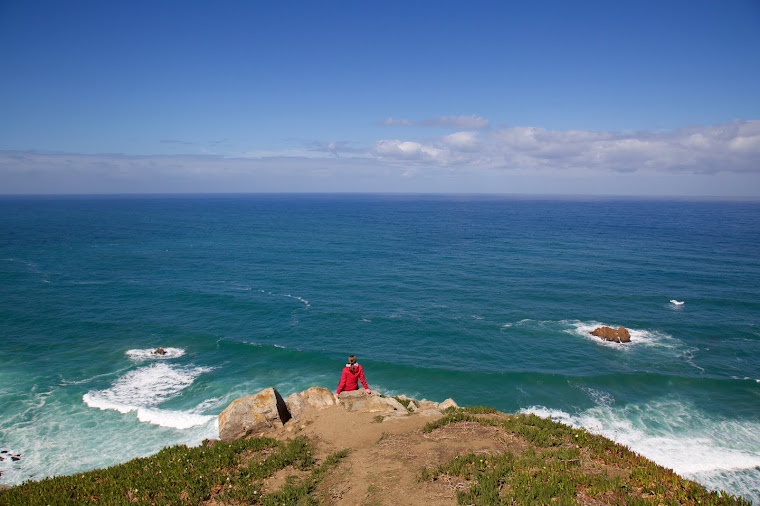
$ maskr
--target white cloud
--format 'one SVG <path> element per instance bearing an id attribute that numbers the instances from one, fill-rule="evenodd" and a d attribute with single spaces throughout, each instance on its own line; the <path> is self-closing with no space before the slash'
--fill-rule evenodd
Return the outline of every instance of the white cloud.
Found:
<path id="1" fill-rule="evenodd" d="M 411 121 L 403 119 L 395 119 L 391 117 L 390 117 L 383 121 L 383 125 L 390 126 L 414 126 L 414 123 Z"/>
<path id="2" fill-rule="evenodd" d="M 448 128 L 466 130 L 483 130 L 488 128 L 490 124 L 489 120 L 475 115 L 468 116 L 444 116 L 436 118 L 425 119 L 417 121 L 405 119 L 400 119 L 388 118 L 382 123 L 387 126 L 408 126 Z"/>
<path id="3" fill-rule="evenodd" d="M 477 138 L 477 132 L 469 131 L 464 131 L 462 132 L 457 132 L 447 135 L 442 138 L 443 143 L 458 149 L 467 150 L 471 150 L 477 148 L 480 144 Z"/>
<path id="4" fill-rule="evenodd" d="M 428 139 L 381 139 L 362 149 L 347 141 L 315 142 L 296 150 L 247 153 L 227 157 L 215 155 L 172 155 L 148 156 L 67 154 L 24 151 L 0 151 L 0 193 L 86 193 L 193 192 L 342 191 L 456 191 L 509 192 L 518 189 L 535 192 L 593 193 L 636 193 L 760 195 L 760 120 L 751 120 L 704 127 L 698 126 L 663 132 L 614 132 L 571 130 L 549 130 L 539 127 L 521 126 L 489 131 L 464 130 Z"/>
<path id="5" fill-rule="evenodd" d="M 760 121 L 754 120 L 704 127 L 692 127 L 666 132 L 649 132 L 621 133 L 571 130 L 567 131 L 548 130 L 538 127 L 511 127 L 488 133 L 485 137 L 479 138 L 476 132 L 460 132 L 421 142 L 394 140 L 382 140 L 375 143 L 372 153 L 385 160 L 394 158 L 441 166 L 455 166 L 465 169 L 483 168 L 513 170 L 632 172 L 641 171 L 706 173 L 729 172 L 760 172 Z M 388 146 L 401 146 L 406 144 L 413 146 L 413 150 L 388 149 Z M 409 150 L 415 152 L 426 156 L 409 156 Z"/>

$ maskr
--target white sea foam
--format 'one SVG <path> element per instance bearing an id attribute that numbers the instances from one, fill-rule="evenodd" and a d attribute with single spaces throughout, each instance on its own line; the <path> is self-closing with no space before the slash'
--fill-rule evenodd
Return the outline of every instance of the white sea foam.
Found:
<path id="1" fill-rule="evenodd" d="M 131 371 L 118 379 L 109 389 L 89 392 L 82 397 L 87 406 L 104 410 L 114 410 L 122 413 L 137 412 L 137 416 L 140 421 L 162 426 L 183 429 L 207 423 L 213 417 L 186 411 L 175 411 L 156 408 L 160 404 L 181 394 L 182 390 L 190 386 L 199 375 L 212 370 L 211 368 L 197 367 L 173 367 L 163 361 Z"/>
<path id="2" fill-rule="evenodd" d="M 607 392 L 606 392 L 589 387 L 581 387 L 594 401 L 598 405 L 610 406 L 616 402 L 613 396 Z"/>
<path id="3" fill-rule="evenodd" d="M 133 349 L 126 351 L 126 355 L 132 360 L 137 361 L 142 361 L 151 359 L 162 360 L 177 358 L 182 356 L 185 354 L 185 350 L 180 348 L 166 347 L 168 348 L 163 348 L 166 353 L 162 355 L 154 353 L 157 348 L 141 349 Z"/>
<path id="4" fill-rule="evenodd" d="M 174 428 L 182 430 L 197 426 L 203 425 L 218 417 L 210 415 L 203 415 L 181 411 L 155 409 L 149 408 L 141 408 L 137 409 L 138 421 L 150 423 L 154 425 L 165 427 Z"/>
<path id="5" fill-rule="evenodd" d="M 750 378 L 752 377 L 746 377 L 732 376 L 731 378 L 735 380 L 752 381 L 757 382 L 755 383 L 760 383 L 760 379 Z"/>
<path id="6" fill-rule="evenodd" d="M 273 296 L 280 296 L 290 298 L 297 300 L 305 305 L 306 307 L 310 307 L 310 302 L 302 297 L 289 294 L 277 294 L 273 292 L 264 290 L 259 288 L 258 292 Z"/>
<path id="7" fill-rule="evenodd" d="M 674 400 L 662 399 L 641 405 L 628 405 L 624 407 L 602 404 L 577 414 L 573 414 L 540 406 L 533 406 L 522 411 L 553 419 L 575 427 L 582 427 L 593 433 L 600 434 L 626 446 L 661 465 L 712 488 L 722 487 L 756 501 L 760 499 L 760 495 L 740 485 L 734 486 L 719 478 L 729 472 L 737 476 L 737 483 L 745 479 L 747 473 L 754 476 L 755 486 L 760 475 L 756 468 L 760 465 L 760 422 L 717 419 L 690 404 Z"/>
<path id="8" fill-rule="evenodd" d="M 662 332 L 628 328 L 631 339 L 630 343 L 617 343 L 601 339 L 595 336 L 591 335 L 591 331 L 601 326 L 607 326 L 616 328 L 621 325 L 613 325 L 594 321 L 588 322 L 583 322 L 575 320 L 564 320 L 559 323 L 572 327 L 564 331 L 567 333 L 580 336 L 602 346 L 607 346 L 626 350 L 630 349 L 632 345 L 637 346 L 639 345 L 649 347 L 672 348 L 678 347 L 679 341 L 667 334 Z"/>
<path id="9" fill-rule="evenodd" d="M 297 296 L 295 296 L 288 294 L 283 295 L 286 297 L 295 299 L 303 303 L 305 306 L 310 307 L 310 305 L 309 301 L 304 299 L 304 298 Z"/>
<path id="10" fill-rule="evenodd" d="M 61 377 L 60 386 L 79 385 L 89 383 L 94 380 L 98 378 L 107 377 L 112 376 L 121 372 L 120 370 L 115 372 L 111 372 L 97 375 L 87 378 L 80 380 L 66 380 L 59 374 L 60 379 Z"/>

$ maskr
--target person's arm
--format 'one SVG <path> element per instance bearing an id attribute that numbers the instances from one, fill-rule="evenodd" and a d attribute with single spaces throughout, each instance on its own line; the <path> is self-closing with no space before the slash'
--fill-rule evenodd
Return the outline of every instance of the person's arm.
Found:
<path id="1" fill-rule="evenodd" d="M 342 374 L 339 385 L 337 389 L 336 395 L 339 395 L 344 388 L 346 383 L 347 377 L 347 373 L 346 375 L 347 368 L 343 368 L 345 369 L 342 372 Z"/>
<path id="2" fill-rule="evenodd" d="M 371 393 L 371 391 L 368 386 L 366 382 L 363 370 L 363 367 L 359 366 L 359 378 L 363 386 L 367 393 Z"/>

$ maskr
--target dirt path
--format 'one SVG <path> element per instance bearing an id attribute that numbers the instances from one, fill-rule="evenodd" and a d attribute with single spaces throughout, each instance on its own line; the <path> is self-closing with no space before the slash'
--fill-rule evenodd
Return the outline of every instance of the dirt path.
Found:
<path id="1" fill-rule="evenodd" d="M 431 468 L 448 461 L 457 455 L 471 452 L 502 452 L 511 446 L 499 430 L 474 423 L 460 423 L 444 427 L 426 435 L 420 429 L 429 422 L 438 419 L 441 415 L 425 416 L 414 414 L 377 422 L 375 413 L 347 412 L 340 405 L 319 411 L 312 419 L 289 431 L 293 435 L 306 435 L 316 443 L 317 458 L 321 460 L 331 453 L 347 448 L 351 449 L 349 456 L 343 460 L 338 469 L 330 473 L 319 487 L 320 496 L 327 504 L 376 505 L 456 505 L 456 489 L 467 489 L 467 484 L 444 480 L 433 482 L 419 482 L 418 477 L 423 466 Z M 284 477 L 277 477 L 276 481 L 284 480 Z"/>

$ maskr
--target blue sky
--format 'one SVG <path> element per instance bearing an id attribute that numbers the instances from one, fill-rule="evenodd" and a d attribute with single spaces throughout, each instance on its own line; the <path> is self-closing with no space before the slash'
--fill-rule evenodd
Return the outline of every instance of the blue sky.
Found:
<path id="1" fill-rule="evenodd" d="M 311 1 L 307 2 L 67 2 L 2 0 L 0 6 L 0 193 L 71 193 L 316 191 L 457 192 L 760 196 L 760 1 L 516 2 Z"/>

